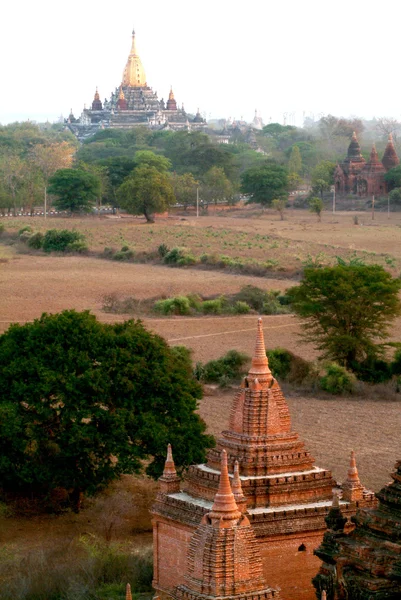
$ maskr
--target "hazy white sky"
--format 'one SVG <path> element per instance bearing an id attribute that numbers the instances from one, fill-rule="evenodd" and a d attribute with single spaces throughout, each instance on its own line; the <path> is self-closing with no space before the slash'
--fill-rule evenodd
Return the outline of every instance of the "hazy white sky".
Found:
<path id="1" fill-rule="evenodd" d="M 18 120 L 55 120 L 62 114 L 67 117 L 71 106 L 76 117 L 85 103 L 90 104 L 97 84 L 102 100 L 119 84 L 130 47 L 132 27 L 136 29 L 138 50 L 146 72 L 148 84 L 166 100 L 171 83 L 177 100 L 189 112 L 195 112 L 198 106 L 208 117 L 242 117 L 251 121 L 257 108 L 266 123 L 270 120 L 283 122 L 283 113 L 289 113 L 288 122 L 302 123 L 303 112 L 306 116 L 332 113 L 338 116 L 393 116 L 399 118 L 401 114 L 398 67 L 400 46 L 398 35 L 401 12 L 401 0 L 374 2 L 367 0 L 229 0 L 191 0 L 93 1 L 15 0 L 2 7 L 2 33 L 0 37 L 1 76 L 0 124 Z"/>

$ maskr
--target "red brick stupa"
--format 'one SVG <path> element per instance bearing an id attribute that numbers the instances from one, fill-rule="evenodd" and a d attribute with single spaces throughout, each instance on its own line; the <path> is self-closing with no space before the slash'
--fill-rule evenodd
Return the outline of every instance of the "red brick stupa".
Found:
<path id="1" fill-rule="evenodd" d="M 318 574 L 313 581 L 318 595 L 324 589 L 327 594 L 327 600 L 400 600 L 401 594 L 401 461 L 397 461 L 393 475 L 393 482 L 385 486 L 377 495 L 378 505 L 373 508 L 361 508 L 353 519 L 356 527 L 350 532 L 344 531 L 345 518 L 342 517 L 340 507 L 337 508 L 337 517 L 327 521 L 328 529 L 324 536 L 323 543 L 315 552 L 323 562 Z"/>
<path id="2" fill-rule="evenodd" d="M 258 544 L 248 518 L 238 508 L 230 484 L 227 466 L 227 453 L 223 450 L 221 454 L 221 462 L 219 486 L 210 512 L 206 514 L 192 536 L 189 545 L 187 567 L 184 582 L 173 591 L 173 596 L 180 600 L 196 600 L 225 598 L 247 600 L 266 600 L 279 599 L 279 592 L 267 586 L 262 574 L 262 564 Z"/>
<path id="3" fill-rule="evenodd" d="M 237 505 L 249 520 L 259 546 L 265 580 L 275 588 L 281 587 L 283 597 L 293 600 L 312 600 L 315 594 L 310 581 L 318 568 L 319 562 L 312 551 L 320 544 L 326 529 L 325 518 L 331 506 L 333 491 L 337 486 L 329 470 L 315 466 L 315 461 L 296 432 L 292 430 L 288 406 L 278 383 L 270 371 L 265 349 L 262 321 L 258 321 L 255 351 L 250 369 L 234 398 L 228 429 L 222 432 L 216 443 L 216 448 L 209 451 L 206 463 L 189 467 L 180 490 L 176 480 L 173 491 L 166 490 L 166 470 L 160 481 L 161 487 L 153 509 L 154 539 L 154 587 L 161 596 L 169 597 L 176 586 L 182 583 L 186 570 L 186 563 L 192 536 L 205 514 L 210 513 L 221 479 L 220 456 L 226 450 L 229 475 L 232 479 Z M 347 517 L 355 513 L 357 505 L 371 504 L 374 496 L 363 489 L 359 499 L 350 494 L 339 501 Z"/>

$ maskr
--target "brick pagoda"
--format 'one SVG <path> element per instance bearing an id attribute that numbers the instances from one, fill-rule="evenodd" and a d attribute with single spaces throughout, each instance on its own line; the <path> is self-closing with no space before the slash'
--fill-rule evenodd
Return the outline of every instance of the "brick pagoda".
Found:
<path id="1" fill-rule="evenodd" d="M 399 600 L 401 596 L 401 461 L 398 461 L 392 476 L 393 482 L 387 485 L 377 494 L 378 504 L 375 508 L 361 508 L 353 519 L 356 528 L 349 532 L 343 530 L 345 521 L 338 506 L 335 518 L 327 519 L 328 528 L 321 545 L 316 551 L 317 556 L 323 561 L 319 574 L 314 578 L 317 598 L 324 588 L 328 600 Z"/>
<path id="2" fill-rule="evenodd" d="M 292 431 L 288 407 L 280 387 L 270 371 L 264 343 L 262 322 L 259 318 L 256 345 L 250 369 L 234 399 L 228 427 L 217 440 L 215 448 L 209 451 L 207 463 L 190 467 L 181 485 L 170 463 L 160 480 L 160 490 L 153 508 L 154 538 L 154 586 L 160 596 L 170 597 L 173 589 L 183 581 L 192 534 L 206 513 L 210 512 L 220 481 L 220 457 L 223 450 L 227 452 L 228 468 L 238 504 L 246 514 L 254 531 L 262 559 L 264 578 L 275 588 L 281 587 L 283 596 L 295 600 L 308 600 L 315 597 L 310 580 L 318 569 L 319 562 L 312 551 L 321 543 L 326 526 L 324 520 L 331 506 L 333 490 L 337 486 L 329 470 L 318 467 L 296 432 Z M 349 473 L 349 482 L 340 501 L 345 514 L 349 516 L 355 513 L 357 506 L 373 504 L 374 496 L 353 480 Z"/>
<path id="3" fill-rule="evenodd" d="M 341 195 L 348 194 L 356 194 L 361 197 L 372 196 L 372 195 L 379 196 L 386 194 L 388 190 L 384 176 L 388 170 L 398 165 L 399 160 L 395 150 L 391 134 L 389 136 L 388 142 L 383 155 L 382 162 L 379 158 L 374 144 L 369 159 L 367 163 L 361 153 L 361 149 L 355 132 L 354 132 L 348 149 L 347 156 L 337 167 L 334 174 L 336 192 Z"/>
<path id="4" fill-rule="evenodd" d="M 225 598 L 247 600 L 279 600 L 279 592 L 267 586 L 262 574 L 262 566 L 258 543 L 248 518 L 239 510 L 230 483 L 227 466 L 227 455 L 224 449 L 221 453 L 221 461 L 219 486 L 210 512 L 205 514 L 190 540 L 187 558 L 187 568 L 183 583 L 176 587 L 172 595 L 178 600 L 196 600 Z"/>

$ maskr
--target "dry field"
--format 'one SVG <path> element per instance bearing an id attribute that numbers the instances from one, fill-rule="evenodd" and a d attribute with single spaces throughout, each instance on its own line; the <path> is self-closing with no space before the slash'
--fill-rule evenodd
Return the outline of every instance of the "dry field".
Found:
<path id="1" fill-rule="evenodd" d="M 384 264 L 396 276 L 401 272 L 401 214 L 393 215 L 389 221 L 386 214 L 377 213 L 373 223 L 368 213 L 359 214 L 359 226 L 353 224 L 353 213 L 324 214 L 322 224 L 307 212 L 289 213 L 282 223 L 274 213 L 261 212 L 250 218 L 240 211 L 222 216 L 165 220 L 150 226 L 135 218 L 111 219 L 41 219 L 5 219 L 7 230 L 16 230 L 29 223 L 35 230 L 49 228 L 76 228 L 86 234 L 91 250 L 99 252 L 106 246 L 128 245 L 138 250 L 155 250 L 159 244 L 188 247 L 198 256 L 204 252 L 262 260 L 275 259 L 281 267 L 298 267 L 309 256 L 322 256 L 329 263 L 336 255 L 350 256 L 355 252 L 366 260 Z M 103 321 L 122 320 L 126 315 L 113 316 L 102 311 L 103 298 L 109 294 L 125 297 L 148 298 L 164 294 L 168 296 L 197 292 L 204 295 L 235 292 L 248 283 L 269 289 L 283 289 L 297 282 L 283 278 L 280 272 L 271 273 L 271 278 L 259 278 L 209 270 L 168 268 L 163 266 L 116 262 L 92 257 L 31 255 L 18 253 L 14 247 L 0 244 L 0 333 L 12 322 L 24 322 L 36 318 L 43 312 L 56 312 L 67 308 L 90 309 Z M 361 477 L 364 483 L 376 490 L 386 483 L 395 460 L 401 456 L 401 403 L 381 399 L 379 386 L 372 398 L 342 398 L 314 397 L 292 390 L 286 391 L 294 426 L 320 465 L 331 468 L 337 479 L 344 479 L 350 449 L 356 450 Z M 173 344 L 183 344 L 193 349 L 194 359 L 204 361 L 221 356 L 230 348 L 252 353 L 255 333 L 255 316 L 233 317 L 162 318 L 146 319 L 146 324 Z M 291 315 L 263 317 L 267 345 L 287 347 L 305 358 L 314 358 L 314 349 L 299 341 L 299 322 Z M 214 434 L 224 429 L 233 391 L 203 398 L 199 411 Z M 6 539 L 14 527 L 18 540 L 34 534 L 39 525 L 43 534 L 42 541 L 58 530 L 54 523 L 37 520 L 31 525 L 11 523 L 1 530 Z M 82 520 L 75 528 L 75 517 L 67 516 L 58 520 L 61 531 L 73 533 L 85 527 Z M 401 340 L 401 320 L 392 329 L 393 339 Z"/>

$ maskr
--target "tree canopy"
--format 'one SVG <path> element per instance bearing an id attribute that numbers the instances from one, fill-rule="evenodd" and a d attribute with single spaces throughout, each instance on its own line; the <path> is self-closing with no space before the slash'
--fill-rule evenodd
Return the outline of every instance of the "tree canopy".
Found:
<path id="1" fill-rule="evenodd" d="M 92 208 L 94 203 L 101 193 L 101 181 L 98 176 L 90 172 L 79 169 L 59 169 L 49 180 L 49 185 L 48 192 L 56 196 L 54 206 L 60 210 L 70 211 L 71 213 L 78 212 L 89 212 Z"/>
<path id="2" fill-rule="evenodd" d="M 74 494 L 81 492 L 93 493 L 122 473 L 140 473 L 146 467 L 146 472 L 155 477 L 162 473 L 167 443 L 173 443 L 175 461 L 179 467 L 204 460 L 205 449 L 213 444 L 213 439 L 205 434 L 205 424 L 195 412 L 202 388 L 193 377 L 189 353 L 171 349 L 161 337 L 147 331 L 141 323 L 133 320 L 120 324 L 103 324 L 87 311 L 79 313 L 72 310 L 53 315 L 44 315 L 32 323 L 11 326 L 0 338 L 0 482 L 4 491 L 44 495 L 59 486 Z"/>
<path id="3" fill-rule="evenodd" d="M 273 199 L 287 197 L 288 173 L 286 168 L 271 161 L 266 161 L 264 164 L 247 169 L 241 176 L 241 188 L 242 192 L 250 196 L 250 201 L 266 205 L 270 205 Z"/>
<path id="4" fill-rule="evenodd" d="M 164 212 L 175 200 L 175 198 L 170 177 L 167 172 L 160 172 L 156 167 L 152 166 L 143 165 L 135 168 L 131 174 L 120 187 L 117 193 L 117 197 L 122 208 L 133 214 L 143 214 L 148 222 L 153 222 L 155 212 Z"/>
<path id="5" fill-rule="evenodd" d="M 386 338 L 390 322 L 401 313 L 401 304 L 398 294 L 401 287 L 401 281 L 394 278 L 379 265 L 347 264 L 339 264 L 338 266 L 321 268 L 306 268 L 300 285 L 292 288 L 288 291 L 294 311 L 304 320 L 303 326 L 306 339 L 315 343 L 316 347 L 323 352 L 323 357 L 333 359 L 348 368 L 353 368 L 356 364 L 368 359 L 374 359 L 382 353 L 382 345 L 377 342 Z"/>

